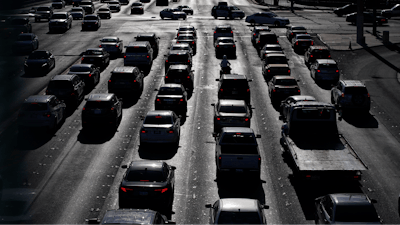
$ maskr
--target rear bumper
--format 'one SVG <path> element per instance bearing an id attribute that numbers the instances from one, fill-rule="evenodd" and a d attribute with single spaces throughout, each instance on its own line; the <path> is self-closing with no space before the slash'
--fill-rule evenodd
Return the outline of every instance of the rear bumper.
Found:
<path id="1" fill-rule="evenodd" d="M 168 134 L 162 135 L 144 134 L 140 134 L 140 143 L 175 143 L 179 140 L 179 136 L 177 134 L 171 135 L 166 135 Z"/>

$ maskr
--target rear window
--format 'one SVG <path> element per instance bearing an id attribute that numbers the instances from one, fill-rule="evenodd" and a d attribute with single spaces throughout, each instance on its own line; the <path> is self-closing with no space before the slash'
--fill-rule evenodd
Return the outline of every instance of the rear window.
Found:
<path id="1" fill-rule="evenodd" d="M 168 57 L 168 61 L 171 62 L 181 62 L 185 63 L 188 62 L 189 58 L 188 55 L 184 54 L 180 55 L 171 55 Z M 182 70 L 179 70 L 179 72 L 182 72 Z"/>
<path id="2" fill-rule="evenodd" d="M 252 144 L 256 142 L 254 134 L 250 134 L 234 133 L 225 133 L 222 138 L 221 143 L 232 143 L 247 144 L 252 143 Z"/>
<path id="3" fill-rule="evenodd" d="M 130 171 L 126 177 L 126 181 L 133 181 L 154 182 L 165 182 L 166 180 L 166 179 L 163 174 L 162 171 L 141 170 L 137 170 L 133 171 Z"/>
<path id="4" fill-rule="evenodd" d="M 233 43 L 234 45 L 234 40 L 230 39 L 221 39 L 217 41 L 219 42 L 217 43 Z"/>
<path id="5" fill-rule="evenodd" d="M 171 116 L 147 116 L 144 121 L 144 124 L 173 124 L 172 121 L 172 120 Z"/>
<path id="6" fill-rule="evenodd" d="M 217 28 L 216 31 L 218 33 L 231 33 L 232 31 L 232 29 L 230 28 Z"/>
<path id="7" fill-rule="evenodd" d="M 88 55 L 103 55 L 103 52 L 100 50 L 88 50 L 83 54 Z"/>
<path id="8" fill-rule="evenodd" d="M 58 80 L 54 81 L 50 81 L 48 87 L 50 89 L 73 89 L 73 87 L 70 81 L 64 80 Z"/>
<path id="9" fill-rule="evenodd" d="M 113 73 L 110 79 L 113 81 L 116 80 L 134 80 L 136 78 L 135 74 L 131 73 Z"/>
<path id="10" fill-rule="evenodd" d="M 189 52 L 189 49 L 190 51 L 189 46 L 174 46 L 170 49 L 173 50 L 188 50 Z"/>
<path id="11" fill-rule="evenodd" d="M 331 110 L 327 109 L 298 109 L 297 112 L 297 118 L 300 119 L 329 119 L 331 115 Z"/>
<path id="12" fill-rule="evenodd" d="M 39 103 L 33 102 L 35 103 L 24 103 L 22 106 L 21 111 L 43 111 L 47 110 L 47 103 Z"/>
<path id="13" fill-rule="evenodd" d="M 262 222 L 260 219 L 260 217 L 257 212 L 230 212 L 222 211 L 220 214 L 218 221 L 218 224 L 261 224 Z"/>
<path id="14" fill-rule="evenodd" d="M 92 2 L 80 2 L 80 5 L 92 5 Z"/>
<path id="15" fill-rule="evenodd" d="M 90 72 L 90 67 L 71 67 L 70 70 L 70 72 Z"/>
<path id="16" fill-rule="evenodd" d="M 97 16 L 87 16 L 86 15 L 85 20 L 97 20 Z"/>
<path id="17" fill-rule="evenodd" d="M 237 88 L 248 89 L 249 87 L 247 81 L 248 80 L 242 79 L 237 80 L 231 79 L 225 79 L 227 80 L 223 80 L 223 83 L 221 88 L 232 88 L 236 87 Z"/>
<path id="18" fill-rule="evenodd" d="M 182 89 L 180 88 L 161 88 L 158 93 L 158 95 L 182 95 L 183 93 Z"/>
<path id="19" fill-rule="evenodd" d="M 220 106 L 219 111 L 219 112 L 226 113 L 246 113 L 247 111 L 245 107 L 243 106 Z"/>
<path id="20" fill-rule="evenodd" d="M 180 30 L 178 31 L 192 31 L 195 29 L 193 28 L 186 27 L 182 27 L 178 29 Z"/>
<path id="21" fill-rule="evenodd" d="M 366 88 L 364 87 L 346 87 L 345 90 L 345 94 L 368 94 L 368 92 Z"/>
<path id="22" fill-rule="evenodd" d="M 108 101 L 87 101 L 86 106 L 85 104 L 85 108 L 96 109 L 108 109 L 112 107 L 112 103 Z"/>
<path id="23" fill-rule="evenodd" d="M 77 8 L 73 8 L 72 7 L 71 12 L 82 12 L 83 10 L 84 9 Z"/>
<path id="24" fill-rule="evenodd" d="M 180 35 L 179 37 L 178 35 L 178 40 L 194 40 L 194 37 L 192 36 Z"/>
<path id="25" fill-rule="evenodd" d="M 36 10 L 39 11 L 49 11 L 51 10 L 47 7 L 40 7 Z"/>
<path id="26" fill-rule="evenodd" d="M 146 41 L 151 42 L 149 43 L 153 45 L 155 42 L 154 38 L 152 37 L 138 37 L 137 36 L 136 41 Z"/>
<path id="27" fill-rule="evenodd" d="M 379 219 L 377 214 L 376 211 L 372 205 L 364 205 L 366 206 L 360 205 L 356 206 L 346 205 L 341 205 L 336 207 L 335 221 L 340 222 L 379 222 Z"/>
<path id="28" fill-rule="evenodd" d="M 265 50 L 270 51 L 282 51 L 282 48 L 280 47 L 265 47 Z"/>
<path id="29" fill-rule="evenodd" d="M 283 57 L 278 56 L 274 57 L 267 57 L 267 60 L 269 64 L 287 64 L 287 60 L 286 57 Z"/>
<path id="30" fill-rule="evenodd" d="M 30 41 L 32 39 L 31 36 L 23 35 L 19 35 L 18 37 L 18 41 Z"/>
<path id="31" fill-rule="evenodd" d="M 276 43 L 277 41 L 277 37 L 273 35 L 263 35 L 260 37 L 260 41 L 268 42 L 272 43 Z"/>
<path id="32" fill-rule="evenodd" d="M 312 54 L 318 57 L 319 56 L 323 56 L 328 57 L 330 55 L 330 51 L 328 50 L 321 50 L 317 49 L 319 50 L 314 50 L 313 49 Z"/>
<path id="33" fill-rule="evenodd" d="M 288 86 L 293 85 L 297 85 L 297 84 L 296 80 L 292 79 L 278 79 L 275 81 L 275 85 L 283 85 Z"/>
<path id="34" fill-rule="evenodd" d="M 311 39 L 311 37 L 309 36 L 297 36 L 297 39 Z"/>
<path id="35" fill-rule="evenodd" d="M 292 30 L 297 30 L 295 31 L 300 30 L 304 30 L 305 32 L 306 28 L 302 27 L 293 27 Z"/>
<path id="36" fill-rule="evenodd" d="M 104 38 L 100 41 L 103 42 L 117 42 L 117 39 L 111 38 Z M 108 9 L 104 9 L 104 11 L 108 11 Z"/>
<path id="37" fill-rule="evenodd" d="M 325 68 L 332 69 L 337 69 L 337 65 L 335 64 L 319 64 L 319 68 L 322 69 L 320 68 L 325 69 Z"/>
<path id="38" fill-rule="evenodd" d="M 132 47 L 130 47 L 126 48 L 126 53 L 148 53 L 148 51 L 146 47 L 134 46 Z"/>

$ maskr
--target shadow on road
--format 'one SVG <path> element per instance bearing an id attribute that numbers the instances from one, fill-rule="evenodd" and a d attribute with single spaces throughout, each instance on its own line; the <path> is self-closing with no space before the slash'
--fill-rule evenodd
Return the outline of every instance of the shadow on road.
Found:
<path id="1" fill-rule="evenodd" d="M 179 147 L 177 147 L 171 144 L 172 145 L 162 144 L 149 144 L 143 145 L 144 144 L 140 145 L 138 150 L 139 156 L 139 157 L 143 159 L 156 160 L 167 160 L 173 158 L 177 152 Z"/>
<path id="2" fill-rule="evenodd" d="M 109 126 L 103 126 L 101 127 L 85 128 L 81 130 L 77 138 L 77 140 L 83 144 L 102 144 L 112 139 L 117 131 L 117 129 L 113 127 Z"/>
<path id="3" fill-rule="evenodd" d="M 343 113 L 342 116 L 343 120 L 344 120 L 348 123 L 358 128 L 378 128 L 379 124 L 375 117 L 369 113 L 359 113 L 355 112 L 353 113 L 347 112 L 349 113 Z"/>

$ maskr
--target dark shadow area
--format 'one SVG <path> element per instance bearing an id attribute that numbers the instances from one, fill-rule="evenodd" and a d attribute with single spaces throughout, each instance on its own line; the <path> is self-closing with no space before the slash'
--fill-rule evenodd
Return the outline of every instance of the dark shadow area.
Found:
<path id="1" fill-rule="evenodd" d="M 384 63 L 391 68 L 399 73 L 400 73 L 400 68 L 398 67 L 397 67 L 388 61 L 371 49 L 371 48 L 364 44 L 365 45 L 362 45 L 365 50 L 369 53 L 374 56 L 379 60 Z"/>
<path id="2" fill-rule="evenodd" d="M 42 146 L 52 139 L 56 131 L 53 132 L 49 131 L 47 127 L 34 128 L 30 128 L 24 127 L 26 128 L 19 128 L 16 143 L 18 151 L 19 150 L 34 150 Z M 58 126 L 57 129 L 59 128 Z"/>
<path id="3" fill-rule="evenodd" d="M 125 109 L 129 108 L 135 105 L 140 99 L 140 95 L 138 94 L 130 96 L 126 95 L 117 95 L 118 98 L 122 98 L 123 100 L 122 99 L 123 105 L 122 103 L 122 108 Z"/>
<path id="4" fill-rule="evenodd" d="M 348 123 L 358 128 L 378 128 L 379 126 L 379 124 L 375 117 L 368 112 L 369 113 L 361 112 L 353 112 L 347 111 L 349 112 L 344 111 L 342 114 L 342 118 Z"/>
<path id="5" fill-rule="evenodd" d="M 139 156 L 139 157 L 143 159 L 156 160 L 165 160 L 172 159 L 175 155 L 177 152 L 179 147 L 175 147 L 177 146 L 173 144 L 147 144 L 143 145 L 144 144 L 140 145 L 138 150 Z"/>
<path id="6" fill-rule="evenodd" d="M 55 30 L 51 30 L 50 32 L 50 30 L 46 33 L 49 34 L 63 34 L 67 32 L 69 30 L 65 29 L 59 29 Z"/>
<path id="7" fill-rule="evenodd" d="M 77 138 L 77 140 L 83 144 L 102 144 L 110 140 L 114 137 L 115 133 L 115 132 L 119 132 L 115 126 L 111 125 L 108 126 L 106 125 L 102 126 L 98 126 L 88 127 L 81 130 Z"/>
<path id="8" fill-rule="evenodd" d="M 336 84 L 338 82 L 326 81 L 316 81 L 314 80 L 315 83 L 322 89 L 326 90 L 330 90 L 332 89 L 332 85 Z"/>

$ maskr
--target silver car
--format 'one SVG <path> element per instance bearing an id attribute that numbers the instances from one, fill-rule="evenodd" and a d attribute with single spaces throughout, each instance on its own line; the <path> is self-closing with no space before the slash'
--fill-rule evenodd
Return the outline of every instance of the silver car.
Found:
<path id="1" fill-rule="evenodd" d="M 187 43 L 173 43 L 169 49 L 171 50 L 169 51 L 178 50 L 184 50 L 189 51 L 190 54 L 193 55 L 193 51 L 189 44 Z"/>
<path id="2" fill-rule="evenodd" d="M 58 99 L 55 95 L 34 95 L 27 98 L 24 102 L 19 112 L 17 121 L 19 129 L 22 129 L 26 127 L 46 127 L 52 132 L 56 130 L 58 125 L 65 119 L 65 112 L 66 104 Z"/>
<path id="3" fill-rule="evenodd" d="M 338 82 L 340 77 L 339 69 L 337 64 L 335 60 L 331 59 L 317 59 L 310 67 L 310 72 L 311 76 L 316 82 L 321 81 L 328 81 L 334 83 Z"/>
<path id="4" fill-rule="evenodd" d="M 109 1 L 108 4 L 109 5 L 107 5 L 111 12 L 119 12 L 121 9 L 121 3 L 120 5 L 119 1 Z"/>
<path id="5" fill-rule="evenodd" d="M 250 121 L 252 116 L 251 107 L 250 109 L 244 100 L 221 99 L 215 104 L 211 104 L 214 108 L 214 132 L 219 132 L 222 127 L 250 127 Z"/>
<path id="6" fill-rule="evenodd" d="M 142 146 L 148 143 L 171 143 L 177 146 L 179 145 L 180 135 L 180 118 L 173 111 L 165 110 L 155 110 L 153 111 L 149 111 L 144 119 L 143 124 L 140 131 L 140 145 Z"/>
<path id="7" fill-rule="evenodd" d="M 81 7 L 73 7 L 70 12 L 74 20 L 76 19 L 80 19 L 82 20 L 84 18 L 85 14 L 85 10 Z"/>
<path id="8" fill-rule="evenodd" d="M 99 47 L 102 48 L 109 53 L 112 54 L 120 55 L 123 51 L 123 40 L 119 39 L 119 37 L 112 36 L 114 37 L 104 37 L 100 40 L 101 44 L 100 43 Z"/>

